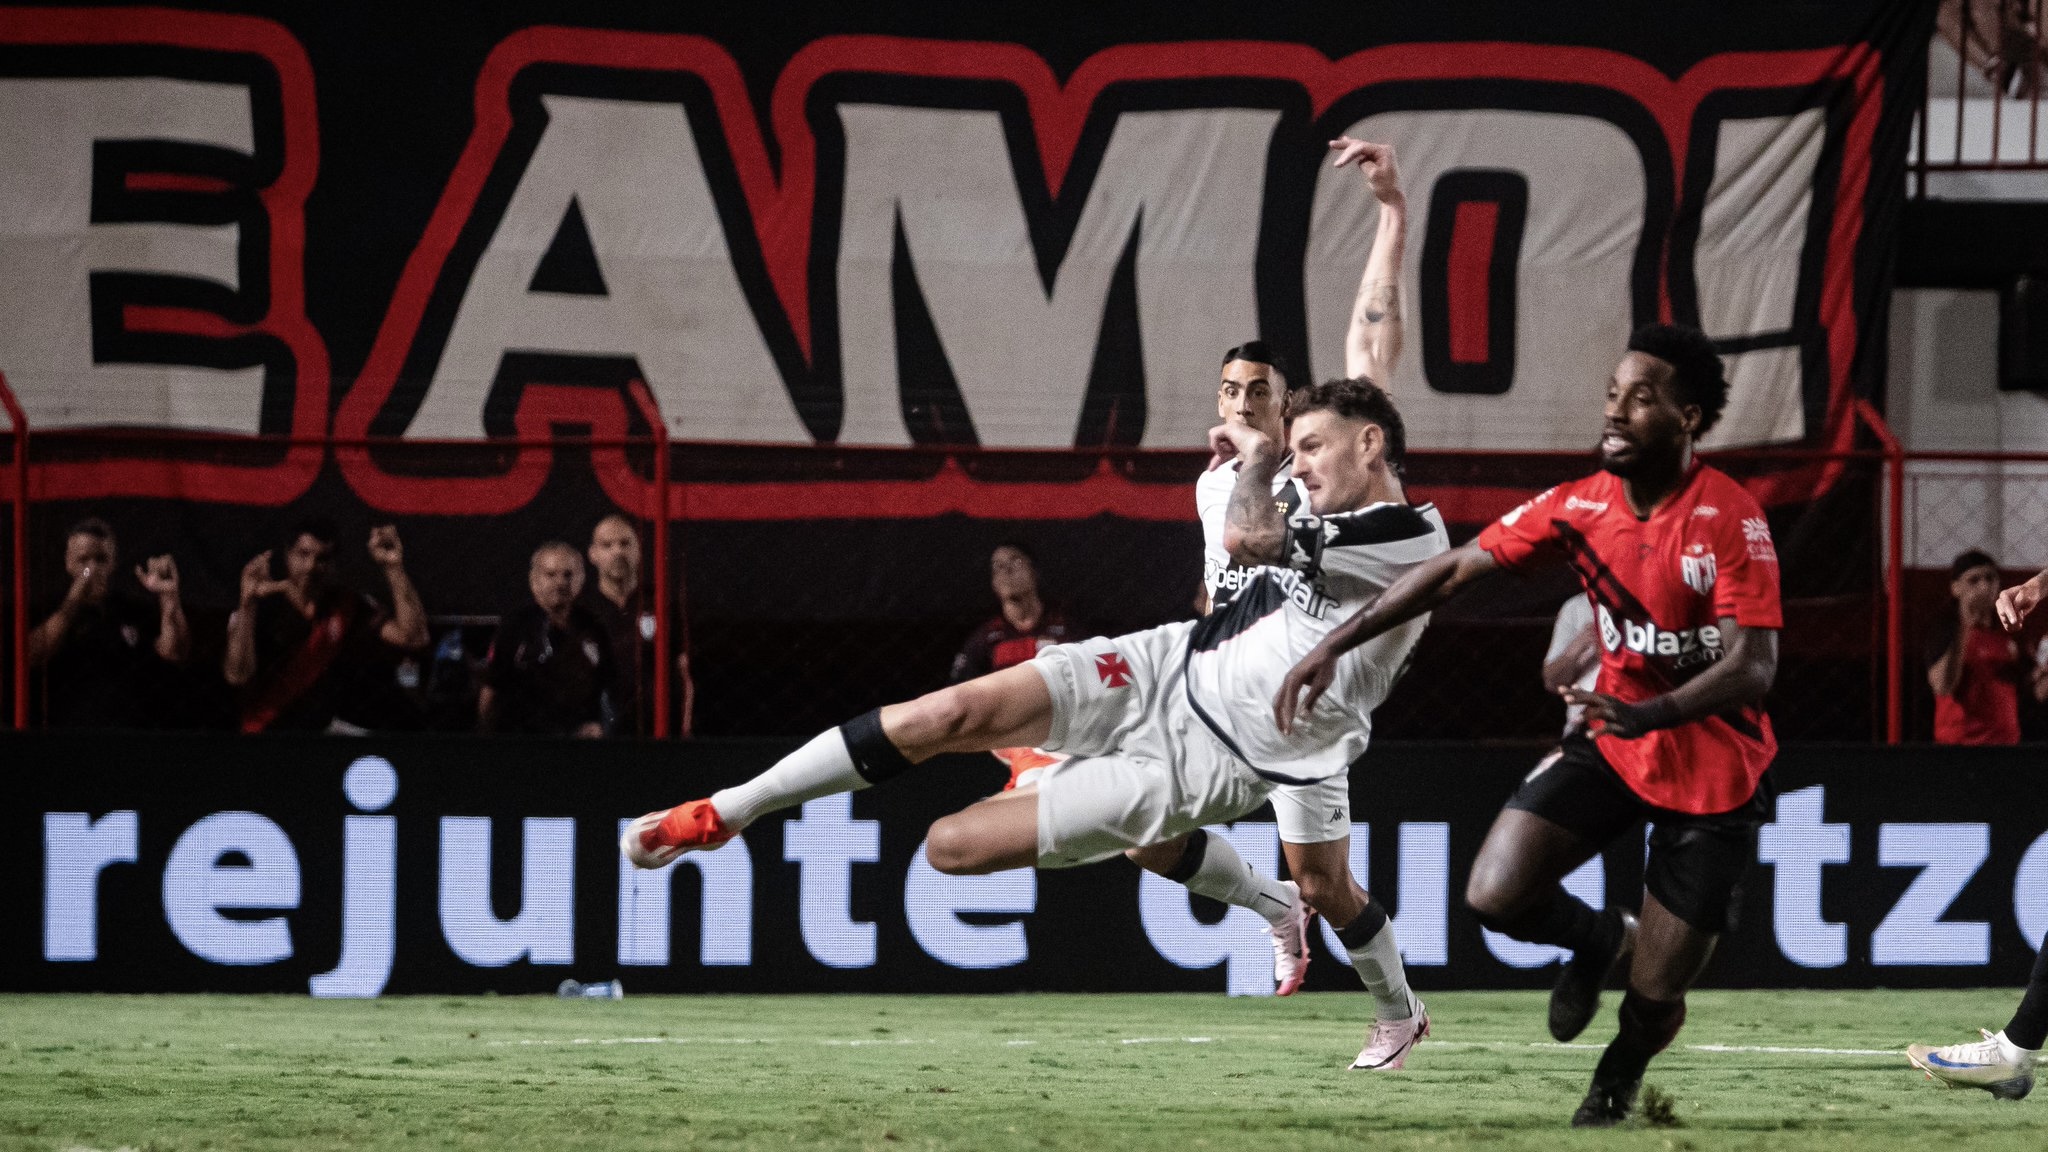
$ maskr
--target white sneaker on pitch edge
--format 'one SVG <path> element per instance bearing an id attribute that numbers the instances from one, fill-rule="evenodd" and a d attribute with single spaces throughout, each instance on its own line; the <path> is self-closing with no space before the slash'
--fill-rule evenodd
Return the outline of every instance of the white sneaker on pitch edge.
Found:
<path id="1" fill-rule="evenodd" d="M 1414 1013 L 1409 1019 L 1396 1021 L 1376 1020 L 1364 1048 L 1350 1066 L 1350 1070 L 1387 1071 L 1399 1070 L 1404 1066 L 1406 1057 L 1420 1040 L 1430 1034 L 1430 1022 L 1422 1001 L 1411 996 Z"/>
<path id="2" fill-rule="evenodd" d="M 1997 1098 L 2016 1100 L 2027 1096 L 2033 1087 L 2037 1052 L 2019 1048 L 2006 1039 L 2003 1032 L 1980 1031 L 1982 1041 L 1939 1047 L 1916 1044 L 1906 1050 L 1909 1061 L 1929 1076 L 1949 1087 L 1970 1087 L 1984 1089 Z"/>
<path id="3" fill-rule="evenodd" d="M 1274 976 L 1277 996 L 1289 996 L 1299 989 L 1304 979 L 1310 958 L 1307 927 L 1309 915 L 1296 881 L 1281 881 L 1281 885 L 1289 891 L 1291 902 L 1280 925 L 1271 925 L 1265 930 L 1272 938 L 1274 953 Z"/>

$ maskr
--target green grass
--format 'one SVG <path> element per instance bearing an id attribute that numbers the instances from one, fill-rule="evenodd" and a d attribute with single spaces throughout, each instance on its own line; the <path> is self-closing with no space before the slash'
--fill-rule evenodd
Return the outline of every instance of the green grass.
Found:
<path id="1" fill-rule="evenodd" d="M 932 997 L 651 997 L 612 1002 L 490 997 L 324 1002 L 278 997 L 0 996 L 0 1150 L 449 1148 L 503 1150 L 726 1148 L 1317 1150 L 1438 1148 L 1537 1149 L 1901 1148 L 1918 1139 L 1967 1138 L 1969 1152 L 2048 1148 L 2048 1109 L 2039 1101 L 2007 1103 L 1926 1083 L 1897 1055 L 1706 1052 L 1695 1044 L 1897 1050 L 1913 1039 L 1958 1041 L 1975 1025 L 2001 1025 L 2018 994 L 1993 992 L 1696 993 L 1681 1045 L 1658 1059 L 1647 1079 L 1673 1097 L 1679 1127 L 1574 1134 L 1564 1124 L 1584 1089 L 1598 1050 L 1548 1045 L 1537 993 L 1438 993 L 1429 998 L 1437 1031 L 1401 1074 L 1347 1073 L 1368 1004 L 1361 994 L 1302 995 L 1288 1000 L 1232 1000 L 1216 995 Z M 1609 1036 L 1613 997 L 1587 1040 Z"/>

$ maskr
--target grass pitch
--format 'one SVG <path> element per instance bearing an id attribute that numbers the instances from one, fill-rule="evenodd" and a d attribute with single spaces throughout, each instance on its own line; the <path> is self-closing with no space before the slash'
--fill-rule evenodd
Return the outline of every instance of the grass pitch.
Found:
<path id="1" fill-rule="evenodd" d="M 1284 1000 L 1231 1000 L 1219 995 L 928 997 L 632 997 L 620 1002 L 484 997 L 335 1002 L 279 997 L 0 996 L 0 1150 L 445 1148 L 507 1150 L 750 1148 L 1174 1149 L 1546 1149 L 1895 1148 L 1933 1140 L 1966 1140 L 1970 1152 L 2048 1148 L 2048 1095 L 2014 1104 L 1926 1083 L 1897 1052 L 1912 1039 L 1952 1042 L 2007 1019 L 2017 992 L 1696 992 L 1687 1030 L 1647 1077 L 1672 1097 L 1676 1126 L 1577 1134 L 1565 1128 L 1598 1056 L 1597 1044 L 1557 1047 L 1542 1033 L 1543 996 L 1533 993 L 1438 993 L 1428 998 L 1436 1029 L 1401 1074 L 1347 1073 L 1369 1006 L 1362 994 L 1307 994 Z M 1615 996 L 1585 1039 L 1605 1043 Z"/>

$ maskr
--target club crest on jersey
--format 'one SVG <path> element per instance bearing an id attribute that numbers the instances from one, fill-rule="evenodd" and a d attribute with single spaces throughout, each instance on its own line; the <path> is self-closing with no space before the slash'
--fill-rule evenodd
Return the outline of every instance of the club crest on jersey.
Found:
<path id="1" fill-rule="evenodd" d="M 1121 688 L 1129 685 L 1133 677 L 1132 670 L 1127 662 L 1120 654 L 1112 652 L 1099 655 L 1095 658 L 1098 677 L 1104 685 L 1110 688 Z"/>
<path id="2" fill-rule="evenodd" d="M 1716 557 L 1702 544 L 1689 545 L 1688 554 L 1681 556 L 1681 574 L 1685 583 L 1701 596 L 1706 596 L 1712 591 L 1717 575 Z"/>

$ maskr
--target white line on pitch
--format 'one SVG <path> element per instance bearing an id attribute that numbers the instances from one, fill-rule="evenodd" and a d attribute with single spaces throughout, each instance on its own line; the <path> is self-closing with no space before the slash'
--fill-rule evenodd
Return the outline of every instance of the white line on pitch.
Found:
<path id="1" fill-rule="evenodd" d="M 773 1038 L 719 1037 L 614 1037 L 596 1038 L 493 1040 L 485 1042 L 487 1046 L 638 1045 L 763 1045 L 783 1042 Z M 1807 1055 L 1814 1056 L 1895 1057 L 1903 1053 L 1893 1049 L 1805 1047 L 1766 1045 L 1699 1044 L 1679 1046 L 1684 1051 L 1718 1054 Z M 1606 1045 L 1581 1043 L 1431 1040 L 1426 1047 L 1436 1049 L 1603 1051 Z M 821 1038 L 810 1043 L 835 1047 L 896 1047 L 944 1043 L 939 1038 L 861 1038 L 847 1039 Z M 1189 1043 L 1198 1044 L 1218 1042 L 1218 1038 L 1203 1036 L 1164 1037 L 1146 1036 L 1115 1040 L 1120 1045 Z M 1004 1047 L 1038 1046 L 1042 1041 L 1031 1039 L 1003 1040 Z"/>

